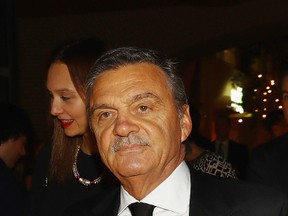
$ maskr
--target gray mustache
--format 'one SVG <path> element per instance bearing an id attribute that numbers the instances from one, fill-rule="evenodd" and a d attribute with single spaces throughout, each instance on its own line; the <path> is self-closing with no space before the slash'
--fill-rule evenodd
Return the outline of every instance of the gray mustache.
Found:
<path id="1" fill-rule="evenodd" d="M 117 152 L 122 146 L 135 145 L 142 145 L 142 146 L 146 145 L 150 146 L 151 145 L 151 141 L 148 137 L 144 136 L 140 136 L 133 134 L 129 134 L 128 137 L 118 137 L 115 141 L 112 146 L 112 152 Z"/>

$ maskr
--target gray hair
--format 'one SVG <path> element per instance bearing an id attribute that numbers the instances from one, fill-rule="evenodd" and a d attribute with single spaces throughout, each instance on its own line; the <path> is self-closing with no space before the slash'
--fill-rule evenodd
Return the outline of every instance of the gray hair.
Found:
<path id="1" fill-rule="evenodd" d="M 124 47 L 111 50 L 102 55 L 95 63 L 91 69 L 89 75 L 87 83 L 86 93 L 87 103 L 87 111 L 89 120 L 91 116 L 90 107 L 90 99 L 95 81 L 98 75 L 108 70 L 114 70 L 122 66 L 140 63 L 150 63 L 155 65 L 159 67 L 165 74 L 167 78 L 167 83 L 174 96 L 175 105 L 177 109 L 179 116 L 183 115 L 182 114 L 182 106 L 188 103 L 187 97 L 185 91 L 184 85 L 182 80 L 177 74 L 176 63 L 168 59 L 163 58 L 158 52 L 152 50 L 133 47 Z"/>

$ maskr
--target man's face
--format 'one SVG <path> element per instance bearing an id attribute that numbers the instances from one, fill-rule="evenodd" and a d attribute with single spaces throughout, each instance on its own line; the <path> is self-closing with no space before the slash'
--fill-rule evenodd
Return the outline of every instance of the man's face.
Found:
<path id="1" fill-rule="evenodd" d="M 7 167 L 12 168 L 15 166 L 20 159 L 20 158 L 26 154 L 25 145 L 25 144 L 27 141 L 27 137 L 25 136 L 21 136 L 18 138 L 14 139 L 12 138 L 7 141 L 1 145 L 1 147 L 5 153 L 2 158 L 4 161 Z"/>
<path id="2" fill-rule="evenodd" d="M 164 72 L 158 67 L 152 64 L 144 63 L 140 63 L 120 67 L 118 69 L 106 71 L 97 77 L 94 86 L 90 100 L 90 107 L 92 114 L 92 128 L 96 136 L 100 154 L 105 164 L 119 179 L 137 176 L 150 177 L 159 181 L 164 176 L 170 174 L 183 159 L 184 155 L 181 146 L 181 142 L 185 140 L 191 131 L 191 123 L 188 106 L 183 106 L 183 114 L 180 118 L 177 112 L 172 93 L 167 84 Z"/>
<path id="3" fill-rule="evenodd" d="M 282 82 L 282 100 L 284 115 L 287 123 L 288 121 L 288 76 L 285 76 L 284 80 Z"/>

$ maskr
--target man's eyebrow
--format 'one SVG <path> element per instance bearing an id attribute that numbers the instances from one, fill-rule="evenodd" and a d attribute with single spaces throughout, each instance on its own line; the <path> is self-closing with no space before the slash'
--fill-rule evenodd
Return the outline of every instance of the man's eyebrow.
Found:
<path id="1" fill-rule="evenodd" d="M 141 93 L 131 97 L 132 98 L 128 99 L 128 103 L 133 103 L 141 100 L 147 98 L 155 99 L 160 102 L 161 100 L 158 96 L 152 93 L 148 92 L 146 93 Z M 90 112 L 92 116 L 94 112 L 98 109 L 111 109 L 111 106 L 106 105 L 108 104 L 103 103 L 101 104 L 95 104 L 91 106 L 90 111 Z"/>
<path id="2" fill-rule="evenodd" d="M 92 114 L 98 109 L 102 109 L 109 108 L 109 106 L 105 104 L 97 104 L 93 105 L 90 109 L 90 113 Z"/>
<path id="3" fill-rule="evenodd" d="M 159 101 L 160 101 L 160 98 L 156 95 L 152 93 L 148 92 L 146 93 L 144 93 L 138 94 L 132 97 L 129 101 L 129 102 L 133 103 L 141 100 L 146 98 L 150 98 L 155 99 Z"/>
<path id="4" fill-rule="evenodd" d="M 281 93 L 283 94 L 284 93 L 288 93 L 288 90 L 282 90 Z"/>

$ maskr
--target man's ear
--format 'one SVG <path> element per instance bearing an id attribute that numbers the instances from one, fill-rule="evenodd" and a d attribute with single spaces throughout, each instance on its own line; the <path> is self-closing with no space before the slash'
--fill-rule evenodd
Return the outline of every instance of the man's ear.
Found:
<path id="1" fill-rule="evenodd" d="M 192 121 L 190 115 L 189 109 L 189 105 L 186 104 L 182 106 L 183 113 L 181 119 L 180 118 L 181 130 L 181 142 L 185 141 L 189 135 L 192 129 Z"/>

